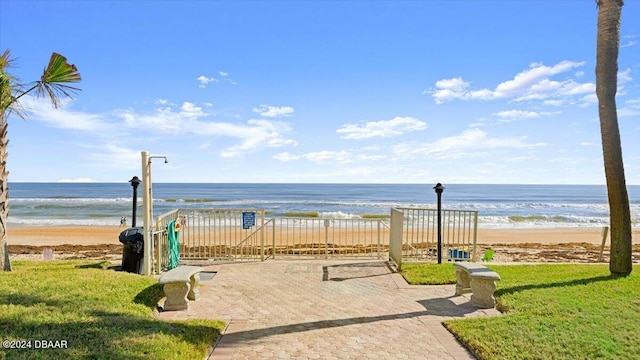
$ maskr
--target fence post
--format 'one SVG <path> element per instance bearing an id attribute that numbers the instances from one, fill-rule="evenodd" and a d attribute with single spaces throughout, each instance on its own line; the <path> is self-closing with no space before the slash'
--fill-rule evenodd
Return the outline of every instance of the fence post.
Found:
<path id="1" fill-rule="evenodd" d="M 609 228 L 608 226 L 604 226 L 602 229 L 601 233 L 602 237 L 602 243 L 599 255 L 598 262 L 601 262 L 603 257 L 603 253 Z"/>
<path id="2" fill-rule="evenodd" d="M 272 256 L 274 260 L 275 258 L 276 248 L 275 244 L 276 232 L 276 219 L 274 218 L 273 217 L 271 221 L 272 225 L 272 245 L 273 243 Z"/>
<path id="3" fill-rule="evenodd" d="M 329 258 L 328 257 L 328 229 L 330 225 L 330 223 L 329 219 L 325 219 L 324 221 L 325 233 L 325 259 Z"/>
<path id="4" fill-rule="evenodd" d="M 398 271 L 402 270 L 401 269 L 403 252 L 402 248 L 403 240 L 404 215 L 403 212 L 395 209 L 391 209 L 390 228 L 390 241 L 389 256 L 391 260 L 395 263 Z"/>
<path id="5" fill-rule="evenodd" d="M 473 243 L 473 254 L 472 261 L 475 262 L 477 261 L 477 238 L 478 218 L 478 213 L 477 210 L 474 214 L 474 224 Z"/>
<path id="6" fill-rule="evenodd" d="M 377 258 L 380 259 L 381 259 L 381 221 L 383 221 L 379 219 L 377 223 Z"/>
<path id="7" fill-rule="evenodd" d="M 264 241 L 264 227 L 265 223 L 264 222 L 265 218 L 264 217 L 264 210 L 262 210 L 260 211 L 261 215 L 261 219 L 260 238 L 261 258 L 261 262 L 265 260 Z"/>

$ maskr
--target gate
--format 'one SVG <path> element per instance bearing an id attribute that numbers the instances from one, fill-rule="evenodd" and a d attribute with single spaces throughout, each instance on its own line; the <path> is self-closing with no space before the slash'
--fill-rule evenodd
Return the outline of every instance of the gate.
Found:
<path id="1" fill-rule="evenodd" d="M 382 259 L 388 251 L 389 225 L 382 219 L 364 219 L 360 218 L 348 219 L 336 219 L 293 217 L 273 218 L 271 251 L 269 253 L 279 257 L 288 256 L 322 258 L 338 257 L 359 258 L 369 258 Z"/>
<path id="2" fill-rule="evenodd" d="M 156 230 L 154 234 L 154 253 L 155 263 L 154 270 L 161 272 L 167 269 L 169 252 L 167 229 L 169 222 L 174 221 L 180 225 L 179 238 L 181 260 L 245 260 L 256 261 L 263 260 L 269 255 L 265 246 L 266 234 L 265 230 L 271 220 L 267 221 L 264 215 L 264 210 L 246 209 L 221 210 L 217 209 L 178 209 L 156 217 Z"/>
<path id="3" fill-rule="evenodd" d="M 435 261 L 437 257 L 437 209 L 405 208 L 391 209 L 392 221 L 391 220 L 390 257 L 398 266 L 403 261 Z M 469 261 L 476 261 L 476 251 L 478 212 L 462 210 L 441 210 L 441 217 L 442 221 L 441 230 L 442 259 L 452 261 L 460 260 Z"/>

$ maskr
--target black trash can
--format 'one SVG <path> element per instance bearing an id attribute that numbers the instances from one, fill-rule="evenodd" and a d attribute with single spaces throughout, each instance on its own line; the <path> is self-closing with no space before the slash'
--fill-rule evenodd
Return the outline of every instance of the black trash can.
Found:
<path id="1" fill-rule="evenodd" d="M 121 270 L 132 273 L 143 274 L 144 237 L 143 232 L 143 227 L 131 227 L 121 232 L 119 236 L 119 240 L 123 245 L 123 252 Z"/>

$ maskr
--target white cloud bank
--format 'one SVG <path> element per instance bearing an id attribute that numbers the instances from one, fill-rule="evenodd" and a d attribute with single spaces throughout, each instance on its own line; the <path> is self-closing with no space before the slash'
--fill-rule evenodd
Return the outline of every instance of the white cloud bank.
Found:
<path id="1" fill-rule="evenodd" d="M 346 139 L 357 139 L 355 140 L 383 137 L 391 137 L 401 135 L 408 132 L 417 131 L 426 129 L 427 124 L 424 122 L 411 117 L 396 117 L 390 120 L 386 120 L 367 122 L 363 124 L 346 124 L 335 132 L 342 134 L 341 138 Z"/>
<path id="2" fill-rule="evenodd" d="M 157 108 L 150 112 L 139 112 L 132 110 L 117 110 L 108 114 L 93 114 L 73 111 L 69 110 L 70 100 L 63 100 L 58 109 L 52 109 L 50 103 L 42 99 L 26 96 L 21 99 L 25 109 L 29 109 L 30 119 L 40 121 L 51 127 L 68 130 L 82 131 L 96 137 L 102 137 L 109 140 L 109 144 L 103 146 L 104 154 L 114 154 L 109 159 L 101 158 L 101 154 L 95 155 L 95 160 L 112 164 L 114 159 L 127 160 L 138 156 L 137 152 L 116 146 L 112 143 L 115 133 L 124 140 L 133 135 L 137 138 L 153 136 L 162 137 L 169 136 L 173 138 L 183 136 L 225 137 L 239 140 L 239 143 L 222 150 L 219 155 L 226 158 L 238 156 L 266 147 L 277 147 L 296 146 L 298 142 L 287 137 L 292 128 L 284 122 L 264 119 L 249 119 L 244 123 L 218 122 L 209 120 L 210 114 L 194 103 L 186 101 L 178 106 L 164 99 L 155 101 Z M 283 110 L 279 108 L 281 112 L 290 113 L 294 111 Z"/>
<path id="3" fill-rule="evenodd" d="M 498 138 L 490 137 L 488 133 L 480 129 L 472 128 L 464 131 L 458 135 L 442 138 L 432 143 L 419 143 L 413 142 L 397 144 L 393 148 L 393 153 L 399 158 L 426 157 L 432 157 L 438 159 L 446 159 L 469 158 L 473 157 L 487 150 L 504 149 L 518 149 L 527 148 L 535 146 L 524 142 L 524 138 Z"/>
<path id="4" fill-rule="evenodd" d="M 546 66 L 541 63 L 534 63 L 527 69 L 515 75 L 513 79 L 502 82 L 493 89 L 486 88 L 475 90 L 471 89 L 471 84 L 460 77 L 439 80 L 435 83 L 435 87 L 425 91 L 426 94 L 431 94 L 437 104 L 455 100 L 481 100 L 512 99 L 516 101 L 552 99 L 594 93 L 596 84 L 590 83 L 580 83 L 572 79 L 558 81 L 550 79 L 552 76 L 567 72 L 573 69 L 583 66 L 586 62 L 577 62 L 564 60 L 553 66 Z"/>
<path id="5" fill-rule="evenodd" d="M 284 162 L 293 161 L 304 159 L 308 160 L 314 163 L 347 163 L 352 161 L 352 156 L 350 152 L 344 151 L 334 151 L 322 150 L 324 151 L 310 152 L 305 154 L 297 155 L 291 154 L 287 152 L 280 153 L 273 156 L 272 158 L 276 160 Z"/>
<path id="6" fill-rule="evenodd" d="M 260 116 L 272 118 L 291 116 L 294 112 L 294 108 L 287 106 L 277 107 L 279 106 L 264 105 L 264 104 L 253 109 L 253 112 L 258 113 Z"/>

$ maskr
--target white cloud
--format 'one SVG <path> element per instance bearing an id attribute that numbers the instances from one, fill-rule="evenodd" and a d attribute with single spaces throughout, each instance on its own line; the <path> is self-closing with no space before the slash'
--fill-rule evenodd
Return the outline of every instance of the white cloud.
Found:
<path id="1" fill-rule="evenodd" d="M 523 138 L 497 138 L 489 137 L 488 133 L 478 128 L 464 130 L 461 134 L 454 136 L 442 138 L 432 143 L 402 143 L 394 146 L 393 151 L 398 157 L 403 158 L 416 156 L 431 157 L 439 159 L 464 158 L 477 156 L 484 151 L 498 149 L 516 149 L 532 147 L 523 141 Z"/>
<path id="2" fill-rule="evenodd" d="M 94 167 L 109 169 L 111 168 L 124 169 L 130 170 L 139 169 L 141 156 L 139 150 L 135 150 L 116 145 L 116 144 L 111 143 L 99 148 L 99 151 L 91 153 L 87 155 Z"/>
<path id="3" fill-rule="evenodd" d="M 262 147 L 273 147 L 296 146 L 297 142 L 284 136 L 292 129 L 285 123 L 263 119 L 249 120 L 244 124 L 225 122 L 214 122 L 207 119 L 210 115 L 199 106 L 190 102 L 184 102 L 179 109 L 169 106 L 157 109 L 151 113 L 137 113 L 130 110 L 118 112 L 118 116 L 124 119 L 125 127 L 139 131 L 146 131 L 162 135 L 181 136 L 189 135 L 198 136 L 204 136 L 227 137 L 239 139 L 239 143 L 221 151 L 221 157 L 236 157 L 256 150 Z"/>
<path id="4" fill-rule="evenodd" d="M 332 162 L 343 163 L 351 161 L 350 157 L 350 153 L 345 151 L 321 151 L 317 152 L 312 152 L 304 155 L 305 158 L 313 162 L 319 163 Z"/>
<path id="5" fill-rule="evenodd" d="M 361 155 L 357 155 L 356 157 L 358 161 L 377 161 L 386 159 L 389 157 L 386 155 L 371 155 L 359 154 Z"/>
<path id="6" fill-rule="evenodd" d="M 180 114 L 183 116 L 188 117 L 199 117 L 206 116 L 206 113 L 203 112 L 201 107 L 199 107 L 194 104 L 190 102 L 184 102 L 181 108 Z"/>
<path id="7" fill-rule="evenodd" d="M 302 156 L 290 154 L 289 152 L 283 152 L 273 156 L 272 158 L 279 161 L 286 162 L 290 161 L 299 160 L 301 157 Z"/>
<path id="8" fill-rule="evenodd" d="M 640 98 L 635 98 L 637 99 L 631 99 L 627 100 L 623 103 L 623 107 L 619 108 L 618 111 L 618 116 L 621 117 L 637 116 L 640 115 Z"/>
<path id="9" fill-rule="evenodd" d="M 591 83 L 579 83 L 572 79 L 560 81 L 551 80 L 552 76 L 564 73 L 575 68 L 583 66 L 586 62 L 575 62 L 566 60 L 552 66 L 546 66 L 540 63 L 534 63 L 527 69 L 515 75 L 513 79 L 502 82 L 493 89 L 485 89 L 474 90 L 470 89 L 470 83 L 460 77 L 440 80 L 435 83 L 435 87 L 425 91 L 425 93 L 431 94 L 437 104 L 458 99 L 467 101 L 474 100 L 514 99 L 517 101 L 546 99 L 551 98 L 561 98 L 590 92 L 595 90 L 595 85 Z"/>
<path id="10" fill-rule="evenodd" d="M 272 158 L 279 161 L 285 162 L 304 159 L 308 160 L 315 163 L 347 163 L 352 162 L 352 156 L 349 152 L 345 151 L 334 151 L 322 150 L 324 151 L 310 152 L 305 154 L 297 155 L 291 154 L 287 152 L 280 153 L 273 156 Z"/>
<path id="11" fill-rule="evenodd" d="M 248 120 L 248 126 L 237 128 L 232 131 L 235 136 L 239 135 L 242 140 L 240 144 L 230 147 L 220 152 L 221 156 L 226 158 L 233 157 L 237 157 L 256 150 L 264 146 L 273 147 L 296 146 L 297 142 L 291 139 L 285 139 L 282 134 L 290 131 L 289 126 L 283 123 L 264 120 L 259 120 Z M 240 129 L 241 133 L 236 132 Z"/>
<path id="12" fill-rule="evenodd" d="M 530 65 L 530 69 L 523 71 L 515 76 L 512 80 L 506 81 L 498 85 L 495 90 L 494 97 L 513 97 L 527 93 L 530 88 L 537 83 L 542 80 L 548 79 L 548 77 L 573 69 L 573 68 L 583 66 L 586 62 L 574 62 L 565 60 L 551 67 L 545 66 L 541 63 L 534 63 Z"/>
<path id="13" fill-rule="evenodd" d="M 203 88 L 205 88 L 208 84 L 212 82 L 216 83 L 220 81 L 219 80 L 213 77 L 209 77 L 202 75 L 198 77 L 197 80 L 200 84 L 198 87 Z"/>
<path id="14" fill-rule="evenodd" d="M 113 125 L 109 124 L 101 115 L 92 114 L 73 111 L 69 109 L 72 100 L 66 98 L 61 100 L 57 109 L 52 108 L 50 100 L 48 100 L 27 95 L 20 99 L 20 103 L 26 112 L 29 119 L 40 121 L 51 127 L 70 130 L 76 130 L 100 133 L 104 133 L 113 130 Z"/>
<path id="15" fill-rule="evenodd" d="M 632 69 L 628 68 L 626 70 L 618 72 L 617 77 L 618 84 L 623 84 L 631 81 L 634 79 L 630 76 L 631 72 L 631 70 Z"/>
<path id="16" fill-rule="evenodd" d="M 627 43 L 620 45 L 620 48 L 625 48 L 633 46 L 637 44 L 637 41 L 629 40 Z"/>
<path id="17" fill-rule="evenodd" d="M 535 118 L 540 117 L 540 113 L 532 111 L 514 110 L 506 110 L 508 111 L 503 111 L 496 113 L 493 114 L 496 116 L 505 119 L 518 119 Z"/>
<path id="18" fill-rule="evenodd" d="M 264 117 L 268 117 L 273 118 L 280 117 L 289 116 L 294 113 L 294 109 L 289 106 L 285 106 L 281 107 L 266 105 L 261 105 L 253 109 L 253 112 L 257 113 Z"/>
<path id="19" fill-rule="evenodd" d="M 341 138 L 348 139 L 366 139 L 378 137 L 391 137 L 401 135 L 408 132 L 423 130 L 427 127 L 426 123 L 411 117 L 396 117 L 390 120 L 385 120 L 368 122 L 362 125 L 350 124 L 345 125 L 336 131 L 337 133 L 344 134 Z"/>
<path id="20" fill-rule="evenodd" d="M 241 150 L 246 152 L 265 147 L 290 146 L 295 145 L 295 141 L 286 138 L 285 134 L 291 129 L 285 124 L 271 122 L 236 124 L 206 121 L 202 120 L 209 115 L 204 113 L 202 108 L 191 102 L 185 102 L 179 107 L 162 98 L 154 102 L 158 105 L 156 111 L 139 113 L 131 110 L 121 110 L 106 114 L 89 114 L 70 110 L 72 101 L 64 99 L 58 109 L 51 108 L 51 104 L 43 99 L 26 96 L 22 98 L 24 107 L 29 110 L 29 119 L 41 122 L 47 126 L 82 133 L 80 140 L 73 138 L 74 146 L 83 146 L 87 148 L 80 156 L 90 160 L 86 163 L 93 167 L 104 168 L 127 169 L 139 169 L 140 146 L 157 140 L 164 141 L 185 135 L 210 136 L 226 137 L 239 140 Z M 105 138 L 109 143 L 103 145 Z"/>
<path id="21" fill-rule="evenodd" d="M 554 112 L 542 112 L 519 110 L 514 109 L 512 110 L 501 111 L 493 114 L 495 116 L 499 118 L 498 123 L 506 123 L 511 122 L 516 120 L 527 119 L 538 118 L 542 116 L 555 115 L 562 113 L 558 111 Z"/>
<path id="22" fill-rule="evenodd" d="M 470 87 L 470 83 L 464 81 L 461 77 L 440 80 L 435 83 L 436 90 L 428 90 L 424 93 L 431 93 L 434 99 L 437 104 L 441 104 L 446 101 L 450 101 L 456 99 L 462 99 L 464 98 L 468 88 Z"/>
<path id="23" fill-rule="evenodd" d="M 543 101 L 543 105 L 554 106 L 558 107 L 564 105 L 565 103 L 565 101 L 561 99 L 548 99 Z"/>
<path id="24" fill-rule="evenodd" d="M 219 71 L 219 75 L 222 77 L 227 77 L 229 74 L 228 73 L 223 71 Z"/>

